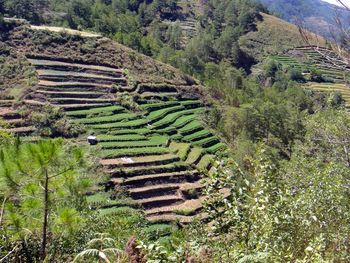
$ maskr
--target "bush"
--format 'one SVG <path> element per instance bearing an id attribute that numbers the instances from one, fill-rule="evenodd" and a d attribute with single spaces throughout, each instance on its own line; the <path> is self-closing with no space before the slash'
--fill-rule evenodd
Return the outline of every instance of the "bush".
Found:
<path id="1" fill-rule="evenodd" d="M 69 138 L 76 137 L 80 134 L 86 130 L 82 126 L 74 123 L 68 120 L 64 114 L 61 109 L 47 105 L 39 112 L 34 111 L 30 113 L 28 117 L 30 121 L 37 129 L 38 135 L 48 137 L 62 137 Z"/>
<path id="2" fill-rule="evenodd" d="M 288 76 L 290 80 L 296 81 L 301 83 L 305 83 L 306 81 L 300 70 L 294 69 L 296 68 L 291 68 L 288 72 Z"/>
<path id="3" fill-rule="evenodd" d="M 310 79 L 311 81 L 320 83 L 321 82 L 325 82 L 325 80 L 321 73 L 317 70 L 316 69 L 312 69 L 310 73 Z"/>

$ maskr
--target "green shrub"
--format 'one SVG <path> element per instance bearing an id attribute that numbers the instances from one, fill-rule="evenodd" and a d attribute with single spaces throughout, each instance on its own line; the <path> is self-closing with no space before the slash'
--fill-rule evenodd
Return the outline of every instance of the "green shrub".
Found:
<path id="1" fill-rule="evenodd" d="M 174 210 L 175 214 L 180 215 L 186 216 L 190 216 L 194 214 L 195 211 L 191 209 L 177 209 L 179 210 Z"/>
<path id="2" fill-rule="evenodd" d="M 173 232 L 174 228 L 172 225 L 166 224 L 154 224 L 144 228 L 143 233 L 144 231 L 145 236 L 151 240 L 156 240 L 160 238 L 161 237 L 167 236 L 171 234 Z"/>
<path id="3" fill-rule="evenodd" d="M 37 129 L 36 133 L 41 136 L 48 137 L 62 137 L 69 138 L 76 137 L 81 134 L 85 132 L 85 128 L 83 126 L 74 123 L 67 119 L 65 115 L 61 109 L 49 105 L 45 105 L 40 111 L 30 111 L 28 118 L 29 120 Z"/>

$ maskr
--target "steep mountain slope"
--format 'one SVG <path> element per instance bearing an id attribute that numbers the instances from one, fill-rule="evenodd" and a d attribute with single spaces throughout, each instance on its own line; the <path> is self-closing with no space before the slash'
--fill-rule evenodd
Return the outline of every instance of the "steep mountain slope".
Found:
<path id="1" fill-rule="evenodd" d="M 306 44 L 299 31 L 298 27 L 274 16 L 262 13 L 262 21 L 257 23 L 257 30 L 248 33 L 240 38 L 240 46 L 242 50 L 258 61 L 260 61 L 272 54 L 277 54 L 294 47 L 304 46 Z M 325 40 L 321 37 L 313 33 L 309 33 L 310 40 L 313 44 L 317 44 L 323 46 L 326 44 Z"/>
<path id="2" fill-rule="evenodd" d="M 330 37 L 336 27 L 334 18 L 337 14 L 344 19 L 348 16 L 347 12 L 342 8 L 326 2 L 321 0 L 259 0 L 264 4 L 273 12 L 277 14 L 282 18 L 290 22 L 298 24 L 303 24 L 310 30 L 324 36 Z"/>

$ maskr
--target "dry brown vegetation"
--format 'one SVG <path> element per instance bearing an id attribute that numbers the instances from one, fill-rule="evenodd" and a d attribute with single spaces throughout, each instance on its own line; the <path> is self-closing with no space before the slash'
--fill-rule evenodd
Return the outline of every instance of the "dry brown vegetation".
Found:
<path id="1" fill-rule="evenodd" d="M 69 61 L 83 61 L 94 64 L 110 66 L 127 69 L 135 82 L 146 83 L 164 83 L 176 85 L 190 85 L 195 84 L 195 80 L 176 69 L 168 65 L 154 60 L 149 57 L 140 54 L 133 50 L 122 45 L 118 44 L 107 38 L 85 38 L 81 36 L 68 34 L 67 32 L 57 32 L 33 30 L 27 25 L 23 25 L 10 31 L 6 42 L 15 47 L 19 53 L 28 55 L 60 57 Z"/>
<path id="2" fill-rule="evenodd" d="M 252 31 L 241 37 L 240 41 L 240 45 L 243 50 L 256 59 L 260 61 L 264 58 L 269 55 L 273 55 L 281 52 L 287 49 L 305 45 L 305 42 L 300 34 L 298 27 L 274 16 L 262 13 L 260 14 L 264 17 L 262 21 L 257 23 L 257 31 L 254 32 Z M 311 43 L 319 43 L 324 46 L 326 43 L 325 39 L 312 33 L 308 32 L 310 39 Z"/>

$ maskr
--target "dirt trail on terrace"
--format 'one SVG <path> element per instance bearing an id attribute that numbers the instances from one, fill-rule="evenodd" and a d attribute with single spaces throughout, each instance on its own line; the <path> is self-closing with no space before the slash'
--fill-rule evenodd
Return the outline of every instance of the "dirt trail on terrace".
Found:
<path id="1" fill-rule="evenodd" d="M 95 38 L 102 37 L 102 35 L 97 33 L 81 31 L 70 29 L 62 27 L 44 26 L 37 26 L 31 25 L 31 29 L 36 30 L 45 30 L 53 32 L 65 32 L 69 34 L 75 35 L 79 35 L 83 37 L 91 38 Z"/>

